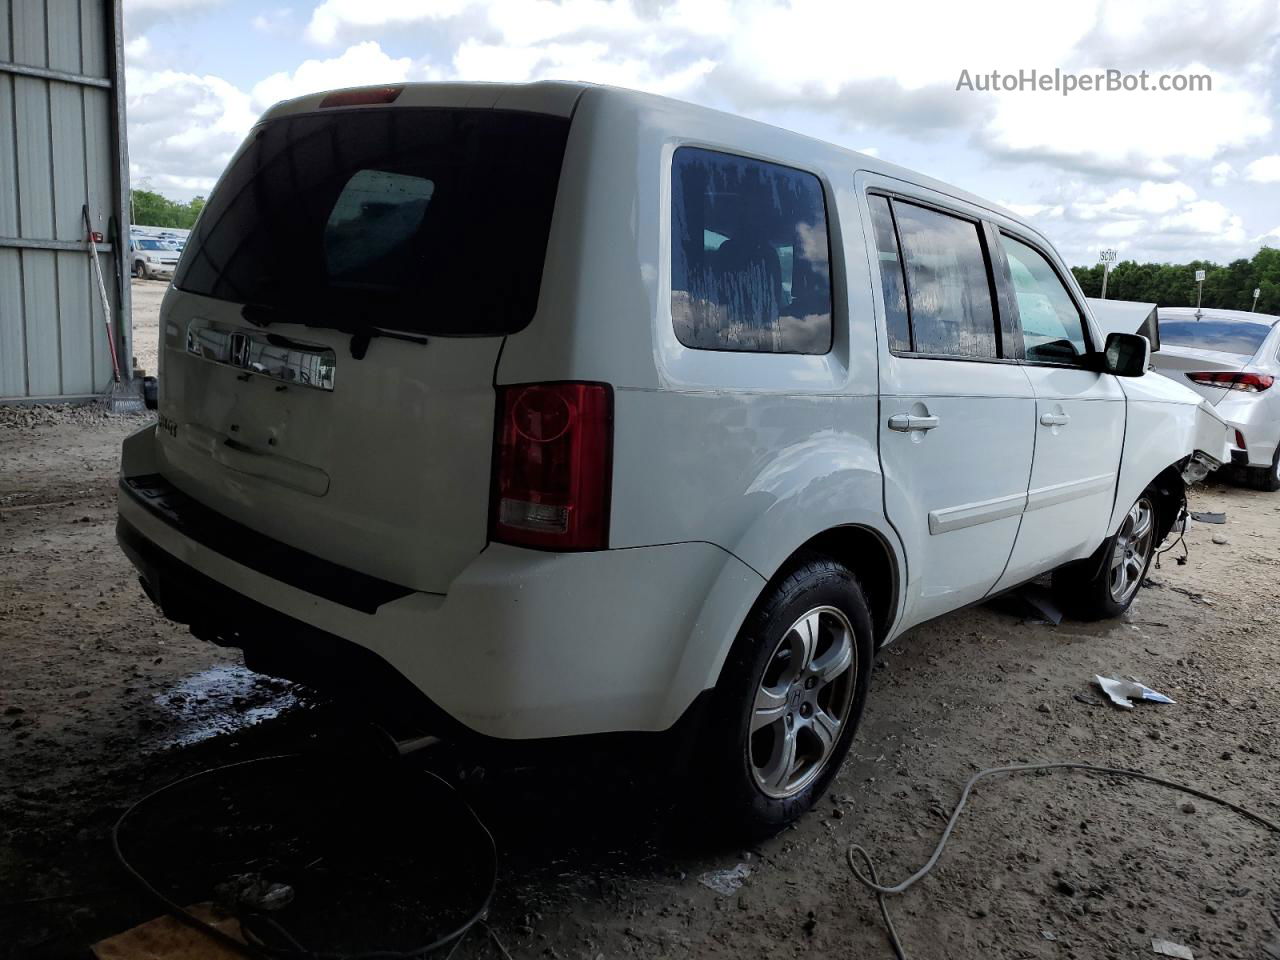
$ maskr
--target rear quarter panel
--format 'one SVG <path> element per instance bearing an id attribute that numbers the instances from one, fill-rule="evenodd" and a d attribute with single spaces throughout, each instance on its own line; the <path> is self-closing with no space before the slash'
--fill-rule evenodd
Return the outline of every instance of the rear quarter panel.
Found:
<path id="1" fill-rule="evenodd" d="M 856 163 L 837 148 L 725 115 L 704 113 L 694 125 L 681 117 L 685 108 L 658 100 L 631 101 L 588 90 L 575 113 L 544 277 L 538 326 L 508 338 L 497 375 L 499 384 L 558 379 L 599 380 L 615 387 L 615 428 L 610 543 L 612 550 L 693 541 L 715 543 L 767 579 L 805 542 L 832 526 L 867 526 L 889 543 L 903 570 L 896 536 L 885 518 L 877 445 L 878 391 L 874 305 L 853 182 Z M 684 145 L 705 147 L 794 167 L 818 175 L 826 196 L 833 279 L 834 346 L 826 356 L 806 356 L 689 349 L 677 340 L 670 315 L 670 169 L 674 151 Z M 713 683 L 734 636 L 763 586 L 731 573 L 734 588 L 715 593 L 715 602 L 732 608 L 729 631 L 717 615 L 717 636 L 695 629 L 683 667 Z"/>

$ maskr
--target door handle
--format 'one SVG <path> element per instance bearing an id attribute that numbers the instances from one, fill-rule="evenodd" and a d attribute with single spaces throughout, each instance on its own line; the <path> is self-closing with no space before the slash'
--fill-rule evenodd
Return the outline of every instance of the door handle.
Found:
<path id="1" fill-rule="evenodd" d="M 1070 420 L 1070 416 L 1066 414 L 1060 414 L 1046 413 L 1041 415 L 1039 419 L 1041 424 L 1048 427 L 1057 426 L 1064 426 L 1068 424 Z"/>
<path id="2" fill-rule="evenodd" d="M 891 430 L 902 432 L 928 431 L 934 429 L 940 425 L 940 420 L 936 415 L 922 416 L 907 414 L 898 414 L 889 418 L 888 425 Z"/>

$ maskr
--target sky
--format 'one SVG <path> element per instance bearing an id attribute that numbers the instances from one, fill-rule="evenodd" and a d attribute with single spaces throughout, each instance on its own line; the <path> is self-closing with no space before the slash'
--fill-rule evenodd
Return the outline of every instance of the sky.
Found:
<path id="1" fill-rule="evenodd" d="M 857 3 L 837 0 L 322 0 L 276 5 L 270 0 L 124 0 L 130 162 L 134 184 L 183 200 L 208 191 L 257 116 L 277 101 L 319 90 L 382 82 L 584 80 L 644 90 L 744 115 L 881 157 L 996 201 L 1032 220 L 1072 265 L 1097 263 L 1100 249 L 1115 249 L 1122 260 L 1226 262 L 1280 241 L 1280 0 L 1103 1 L 1099 0 Z M 1208 77 L 1208 90 L 1073 91 L 988 89 L 990 73 L 1091 76 L 1109 69 L 1135 76 Z"/>

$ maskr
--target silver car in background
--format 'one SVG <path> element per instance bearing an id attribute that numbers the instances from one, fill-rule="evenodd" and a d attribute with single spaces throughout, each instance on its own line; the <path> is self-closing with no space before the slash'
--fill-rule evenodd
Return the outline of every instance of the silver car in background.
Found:
<path id="1" fill-rule="evenodd" d="M 1249 485 L 1268 491 L 1280 490 L 1280 385 L 1280 317 L 1241 311 L 1163 307 L 1159 309 L 1160 349 L 1151 357 L 1155 370 L 1200 392 L 1231 427 L 1231 462 Z"/>

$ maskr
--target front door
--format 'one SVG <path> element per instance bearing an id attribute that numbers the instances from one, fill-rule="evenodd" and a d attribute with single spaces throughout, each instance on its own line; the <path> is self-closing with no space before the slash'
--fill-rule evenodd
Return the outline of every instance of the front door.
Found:
<path id="1" fill-rule="evenodd" d="M 990 280 L 986 230 L 964 207 L 936 207 L 927 194 L 884 196 L 873 193 L 867 197 L 879 263 L 884 322 L 881 361 L 880 455 L 885 479 L 886 514 L 903 539 L 908 559 L 906 608 L 901 626 L 910 626 L 984 597 L 1002 576 L 1014 545 L 1027 496 L 1035 434 L 1035 401 L 1024 369 L 1004 357 L 996 299 Z"/>
<path id="2" fill-rule="evenodd" d="M 1114 499 L 1125 430 L 1125 397 L 1115 377 L 1092 369 L 1091 355 L 1102 347 L 1094 343 L 1084 316 L 1050 257 L 1028 242 L 1003 232 L 999 234 L 1004 265 L 997 256 L 998 271 L 1011 287 L 1023 338 L 1026 370 L 1036 398 L 1035 450 L 1026 511 L 1013 554 L 998 588 L 1011 586 L 1069 561 L 1088 556 L 1104 538 Z"/>

